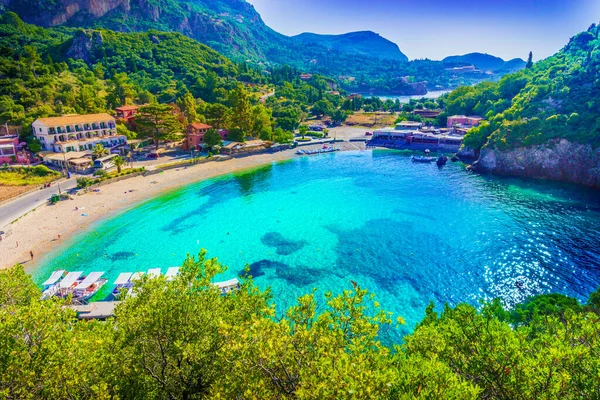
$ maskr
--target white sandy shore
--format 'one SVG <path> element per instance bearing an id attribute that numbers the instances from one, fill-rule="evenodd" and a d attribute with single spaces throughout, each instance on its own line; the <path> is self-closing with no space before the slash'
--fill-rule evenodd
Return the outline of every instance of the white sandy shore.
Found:
<path id="1" fill-rule="evenodd" d="M 157 175 L 140 176 L 102 186 L 99 193 L 91 192 L 74 198 L 74 200 L 64 201 L 52 206 L 44 205 L 24 216 L 12 224 L 6 231 L 6 235 L 0 243 L 0 269 L 7 268 L 20 263 L 30 270 L 41 256 L 61 245 L 63 241 L 87 228 L 93 223 L 155 196 L 183 185 L 230 173 L 296 157 L 293 149 L 278 153 L 257 155 L 220 162 L 212 162 L 184 168 L 169 170 Z M 347 143 L 339 143 L 344 150 L 357 150 L 358 146 Z M 34 252 L 34 260 L 31 260 L 30 251 Z"/>

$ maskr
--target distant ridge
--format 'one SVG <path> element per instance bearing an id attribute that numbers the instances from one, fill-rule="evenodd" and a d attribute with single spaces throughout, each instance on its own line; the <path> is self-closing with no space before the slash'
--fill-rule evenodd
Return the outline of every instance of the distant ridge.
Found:
<path id="1" fill-rule="evenodd" d="M 402 53 L 397 44 L 396 44 L 374 32 L 370 31 L 359 31 L 337 35 L 329 35 L 310 33 L 303 33 L 292 37 L 292 38 L 305 44 L 316 44 L 331 49 L 367 56 L 391 59 L 406 62 L 408 61 L 408 57 Z"/>
<path id="2" fill-rule="evenodd" d="M 524 60 L 517 58 L 507 61 L 506 61 L 501 58 L 485 53 L 468 53 L 470 54 L 451 56 L 447 57 L 442 60 L 443 64 L 464 65 L 473 65 L 479 69 L 487 71 L 516 71 L 524 68 L 526 64 Z"/>

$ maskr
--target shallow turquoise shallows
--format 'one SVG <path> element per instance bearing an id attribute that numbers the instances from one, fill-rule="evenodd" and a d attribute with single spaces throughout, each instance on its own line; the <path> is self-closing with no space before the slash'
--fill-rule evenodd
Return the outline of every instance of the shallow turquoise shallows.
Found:
<path id="1" fill-rule="evenodd" d="M 276 304 L 286 307 L 313 288 L 337 292 L 351 287 L 351 280 L 374 292 L 382 306 L 407 320 L 405 331 L 411 330 L 422 317 L 429 301 L 453 304 L 500 297 L 510 305 L 530 295 L 555 291 L 584 299 L 600 285 L 600 196 L 597 191 L 537 181 L 486 177 L 469 173 L 458 163 L 451 163 L 439 170 L 436 165 L 412 164 L 409 155 L 391 151 L 342 153 L 302 158 L 247 172 L 193 184 L 144 203 L 128 211 L 95 225 L 46 257 L 34 274 L 35 281 L 42 282 L 54 269 L 104 271 L 112 283 L 120 272 L 135 272 L 160 267 L 164 274 L 168 267 L 180 265 L 187 253 L 196 254 L 201 247 L 230 267 L 223 280 L 236 276 L 249 264 L 258 285 L 264 288 L 271 286 Z M 98 299 L 105 297 L 113 288 L 107 285 Z"/>

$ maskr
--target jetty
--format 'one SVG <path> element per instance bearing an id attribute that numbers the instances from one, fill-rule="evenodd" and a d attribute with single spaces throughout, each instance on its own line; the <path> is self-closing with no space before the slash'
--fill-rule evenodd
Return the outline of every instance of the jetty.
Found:
<path id="1" fill-rule="evenodd" d="M 114 312 L 116 308 L 121 302 L 119 301 L 103 301 L 101 302 L 94 302 L 84 305 L 80 305 L 74 304 L 65 306 L 63 307 L 68 308 L 74 310 L 77 314 L 77 318 L 83 320 L 105 320 L 109 318 L 114 316 Z"/>

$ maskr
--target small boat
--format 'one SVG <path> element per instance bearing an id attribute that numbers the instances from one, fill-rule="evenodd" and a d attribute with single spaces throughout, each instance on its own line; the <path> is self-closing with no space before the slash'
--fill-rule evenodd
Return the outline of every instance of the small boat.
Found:
<path id="1" fill-rule="evenodd" d="M 128 272 L 124 273 L 121 273 L 114 282 L 115 288 L 113 289 L 112 294 L 115 298 L 118 298 L 132 285 L 131 278 L 133 274 Z"/>
<path id="2" fill-rule="evenodd" d="M 168 282 L 174 279 L 175 279 L 176 275 L 179 273 L 180 267 L 171 267 L 170 269 L 169 267 L 165 275 L 165 276 Z"/>
<path id="3" fill-rule="evenodd" d="M 58 270 L 53 272 L 49 278 L 42 285 L 42 299 L 44 300 L 49 298 L 53 296 L 58 292 L 59 288 L 59 284 L 61 280 L 65 277 L 65 270 Z"/>
<path id="4" fill-rule="evenodd" d="M 306 154 L 305 153 L 305 151 L 303 150 L 298 150 L 295 152 L 295 154 L 300 155 Z"/>
<path id="5" fill-rule="evenodd" d="M 430 163 L 437 160 L 436 159 L 435 157 L 414 156 L 412 158 L 412 162 L 415 163 Z"/>
<path id="6" fill-rule="evenodd" d="M 214 285 L 222 292 L 220 293 L 224 295 L 233 291 L 239 289 L 239 282 L 237 278 L 233 278 L 233 279 L 227 281 L 219 282 L 214 283 Z"/>
<path id="7" fill-rule="evenodd" d="M 436 163 L 439 167 L 443 166 L 447 163 L 448 159 L 448 157 L 442 154 L 443 155 L 440 155 L 436 161 Z"/>
<path id="8" fill-rule="evenodd" d="M 82 275 L 84 271 L 78 271 L 76 272 L 69 272 L 58 284 L 58 290 L 54 295 L 64 298 L 68 296 L 72 292 L 73 288 L 86 278 Z"/>
<path id="9" fill-rule="evenodd" d="M 78 301 L 83 301 L 87 300 L 97 293 L 100 289 L 108 280 L 101 277 L 105 272 L 92 272 L 76 286 L 73 289 L 73 300 Z"/>

